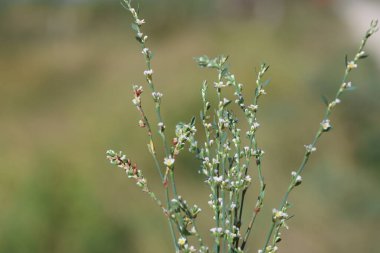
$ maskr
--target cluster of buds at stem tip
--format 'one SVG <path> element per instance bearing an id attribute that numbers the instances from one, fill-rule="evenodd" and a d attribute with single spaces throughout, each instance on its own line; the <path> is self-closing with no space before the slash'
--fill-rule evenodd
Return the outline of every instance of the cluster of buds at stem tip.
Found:
<path id="1" fill-rule="evenodd" d="M 143 176 L 141 170 L 138 169 L 136 164 L 132 164 L 130 160 L 126 157 L 127 156 L 122 154 L 122 152 L 116 153 L 115 151 L 111 150 L 107 150 L 106 152 L 106 156 L 110 163 L 116 165 L 121 168 L 123 168 L 127 174 L 129 178 L 133 178 L 136 180 L 136 184 L 144 191 L 148 191 L 146 179 Z"/>

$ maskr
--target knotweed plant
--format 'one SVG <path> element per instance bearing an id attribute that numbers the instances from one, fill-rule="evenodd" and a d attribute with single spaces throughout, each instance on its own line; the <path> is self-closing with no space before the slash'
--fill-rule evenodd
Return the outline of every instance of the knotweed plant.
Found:
<path id="1" fill-rule="evenodd" d="M 211 84 L 204 81 L 201 88 L 201 97 L 203 104 L 200 114 L 202 130 L 195 127 L 195 116 L 187 123 L 180 123 L 176 125 L 174 137 L 169 139 L 165 131 L 165 124 L 161 114 L 161 102 L 164 95 L 156 89 L 152 64 L 152 52 L 147 45 L 148 37 L 142 29 L 146 21 L 139 16 L 139 11 L 131 6 L 131 0 L 123 0 L 122 4 L 133 16 L 132 28 L 146 63 L 146 68 L 143 72 L 146 82 L 143 86 L 133 85 L 133 103 L 140 115 L 139 126 L 146 129 L 148 141 L 148 151 L 153 159 L 154 166 L 161 181 L 165 199 L 161 200 L 151 191 L 141 168 L 122 152 L 106 151 L 107 159 L 113 164 L 125 170 L 128 177 L 134 180 L 138 187 L 150 196 L 161 209 L 168 222 L 175 252 L 217 252 L 240 253 L 245 251 L 256 220 L 264 204 L 266 184 L 263 175 L 262 162 L 264 151 L 260 148 L 257 138 L 257 133 L 260 126 L 257 115 L 260 109 L 259 102 L 266 93 L 265 89 L 269 82 L 265 77 L 269 67 L 265 62 L 258 69 L 255 83 L 256 89 L 250 98 L 245 98 L 242 85 L 230 71 L 227 64 L 228 57 L 220 56 L 212 59 L 204 55 L 195 59 L 200 67 L 216 71 L 215 81 Z M 305 152 L 299 168 L 291 173 L 288 186 L 278 207 L 273 208 L 269 229 L 262 245 L 254 245 L 260 253 L 270 253 L 277 252 L 283 228 L 288 228 L 288 221 L 292 216 L 288 214 L 290 206 L 288 195 L 302 183 L 302 175 L 311 155 L 315 152 L 319 138 L 332 129 L 330 118 L 333 111 L 341 102 L 341 94 L 354 89 L 348 75 L 358 67 L 360 60 L 367 57 L 364 48 L 369 38 L 378 30 L 378 21 L 372 21 L 353 59 L 347 57 L 343 77 L 334 99 L 326 102 L 326 109 L 317 131 L 311 142 L 305 146 Z M 197 226 L 197 217 L 201 209 L 196 205 L 190 205 L 177 191 L 174 174 L 178 155 L 184 151 L 186 145 L 200 162 L 200 170 L 210 191 L 208 204 L 212 210 L 214 226 L 207 231 L 213 239 L 213 245 L 206 245 Z M 257 178 L 258 195 L 254 206 L 246 207 L 247 190 L 251 185 L 253 177 Z M 142 102 L 145 90 L 149 90 L 147 96 L 154 100 L 155 118 L 147 117 Z M 156 152 L 156 145 L 163 145 L 164 159 L 160 160 Z M 249 220 L 241 220 L 245 211 L 251 212 Z M 212 104 L 209 93 L 216 95 L 217 104 Z M 242 111 L 243 118 L 238 118 L 233 109 Z M 155 143 L 154 135 L 159 135 L 162 144 Z M 234 97 L 229 97 L 229 89 L 233 91 Z M 203 138 L 198 137 L 199 132 L 204 132 Z M 248 125 L 248 129 L 243 129 L 243 125 Z M 202 144 L 196 141 L 202 139 Z M 233 107 L 234 102 L 237 106 Z"/>

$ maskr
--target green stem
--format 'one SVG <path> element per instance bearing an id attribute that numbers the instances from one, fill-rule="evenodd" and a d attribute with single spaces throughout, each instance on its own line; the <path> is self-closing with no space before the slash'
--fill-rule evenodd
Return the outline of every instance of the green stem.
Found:
<path id="1" fill-rule="evenodd" d="M 175 234 L 172 220 L 171 219 L 169 215 L 168 220 L 169 226 L 172 239 L 174 246 L 176 252 L 179 252 L 179 248 L 177 244 L 177 240 Z M 159 172 L 161 180 L 162 182 L 163 178 L 161 167 L 154 150 L 152 150 L 152 154 L 156 167 Z M 129 0 L 125 0 L 123 1 L 126 6 L 131 12 L 136 21 L 137 17 L 138 18 L 136 13 L 132 13 L 132 7 Z M 170 198 L 168 189 L 165 186 L 165 192 L 167 208 L 170 209 Z M 165 151 L 166 156 L 168 157 L 168 146 L 165 137 L 164 133 L 163 133 L 161 134 L 160 134 L 164 143 Z M 160 112 L 159 105 L 158 104 L 158 110 L 156 105 L 156 115 L 157 117 L 159 122 L 162 122 L 162 120 Z M 151 69 L 151 66 L 150 59 L 147 55 L 145 58 L 148 69 Z M 153 146 L 153 141 L 151 133 L 152 133 L 151 129 L 149 124 L 149 135 L 150 141 Z M 148 86 L 151 88 L 152 92 L 155 92 L 153 81 L 150 84 L 148 81 Z M 144 49 L 145 47 L 145 42 L 143 42 L 139 44 L 141 44 L 141 48 Z M 147 117 L 143 113 L 145 122 L 148 122 Z M 138 26 L 137 34 L 141 32 Z"/>
<path id="2" fill-rule="evenodd" d="M 353 62 L 356 65 L 359 59 L 360 59 L 359 55 L 363 50 L 368 38 L 375 32 L 378 30 L 377 26 L 377 22 L 372 22 L 370 28 L 367 32 L 365 36 L 362 40 Z M 346 83 L 347 79 L 352 68 L 346 63 L 346 68 L 342 79 L 342 85 L 338 90 L 333 101 L 340 101 L 339 99 L 341 95 L 345 90 L 343 84 Z M 283 209 L 287 203 L 290 194 L 295 187 L 295 177 L 293 177 L 288 188 L 283 197 L 280 205 L 279 210 Z M 297 176 L 302 174 L 309 160 L 310 155 L 312 151 L 306 150 L 304 157 L 296 173 L 296 177 Z M 272 223 L 266 237 L 265 244 L 262 250 L 264 252 L 268 245 L 274 229 L 276 222 L 272 220 Z M 324 132 L 322 126 L 320 126 L 317 131 L 311 144 L 311 147 L 315 147 L 319 139 Z M 330 103 L 327 107 L 324 114 L 323 120 L 329 119 L 327 118 L 331 115 L 333 107 Z"/>

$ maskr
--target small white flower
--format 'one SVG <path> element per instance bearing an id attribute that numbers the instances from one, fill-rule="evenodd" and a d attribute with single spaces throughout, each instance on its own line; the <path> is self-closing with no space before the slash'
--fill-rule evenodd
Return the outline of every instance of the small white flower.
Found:
<path id="1" fill-rule="evenodd" d="M 316 150 L 316 148 L 311 144 L 307 145 L 304 145 L 306 149 L 306 151 L 309 153 L 317 151 Z"/>
<path id="2" fill-rule="evenodd" d="M 296 185 L 299 185 L 302 181 L 302 177 L 299 175 L 298 175 L 295 180 Z"/>
<path id="3" fill-rule="evenodd" d="M 331 128 L 330 120 L 329 119 L 325 119 L 320 123 L 321 125 L 323 130 L 326 131 L 330 130 Z"/>
<path id="4" fill-rule="evenodd" d="M 162 93 L 158 92 L 152 92 L 152 96 L 155 102 L 161 101 L 160 100 L 163 95 Z"/>
<path id="5" fill-rule="evenodd" d="M 259 91 L 259 95 L 263 95 L 267 94 L 265 90 L 264 89 L 260 89 Z"/>
<path id="6" fill-rule="evenodd" d="M 204 126 L 208 129 L 212 127 L 212 124 L 210 123 L 205 123 Z"/>
<path id="7" fill-rule="evenodd" d="M 347 63 L 347 68 L 349 69 L 353 69 L 357 68 L 357 64 L 353 61 L 351 61 Z"/>
<path id="8" fill-rule="evenodd" d="M 254 122 L 252 126 L 255 131 L 260 125 L 258 122 Z"/>
<path id="9" fill-rule="evenodd" d="M 215 177 L 217 176 L 213 177 L 213 180 L 218 183 L 222 182 L 223 180 L 223 176 Z"/>
<path id="10" fill-rule="evenodd" d="M 170 167 L 174 164 L 175 160 L 175 159 L 170 156 L 167 158 L 168 157 L 164 158 L 164 164 L 169 167 Z"/>
<path id="11" fill-rule="evenodd" d="M 256 149 L 258 150 L 254 150 L 253 155 L 257 156 L 261 156 L 265 153 L 264 150 L 260 149 Z"/>
<path id="12" fill-rule="evenodd" d="M 142 54 L 147 55 L 151 54 L 150 53 L 150 52 L 149 48 L 143 48 L 142 53 Z"/>
<path id="13" fill-rule="evenodd" d="M 214 87 L 217 88 L 222 88 L 226 86 L 222 81 L 220 82 L 214 82 Z"/>
<path id="14" fill-rule="evenodd" d="M 186 244 L 186 238 L 182 237 L 181 236 L 178 240 L 178 245 L 182 247 L 183 246 Z"/>
<path id="15" fill-rule="evenodd" d="M 212 161 L 213 164 L 219 164 L 219 160 L 217 158 L 213 158 Z"/>
<path id="16" fill-rule="evenodd" d="M 138 125 L 143 128 L 144 126 L 145 128 L 146 124 L 143 120 L 139 120 Z"/>
<path id="17" fill-rule="evenodd" d="M 144 19 L 140 20 L 141 19 L 136 19 L 136 24 L 140 26 L 145 23 L 145 20 Z"/>
<path id="18" fill-rule="evenodd" d="M 220 227 L 213 227 L 215 228 L 211 228 L 210 230 L 213 234 L 217 235 L 215 234 L 221 234 L 223 231 L 224 230 Z"/>
<path id="19" fill-rule="evenodd" d="M 196 232 L 196 230 L 194 226 L 193 226 L 189 232 L 192 234 L 195 234 Z"/>
<path id="20" fill-rule="evenodd" d="M 293 171 L 291 174 L 294 180 L 295 186 L 297 186 L 301 184 L 302 182 L 302 177 L 298 174 L 296 173 L 298 172 Z"/>
<path id="21" fill-rule="evenodd" d="M 338 98 L 337 98 L 329 104 L 330 109 L 331 108 L 334 108 L 335 106 L 341 102 L 342 101 Z"/>
<path id="22" fill-rule="evenodd" d="M 190 252 L 196 252 L 196 248 L 195 250 L 194 246 L 190 246 L 189 249 Z"/>
<path id="23" fill-rule="evenodd" d="M 254 111 L 257 111 L 258 109 L 258 105 L 254 105 L 252 104 L 247 107 Z"/>
<path id="24" fill-rule="evenodd" d="M 164 129 L 165 127 L 165 126 L 163 122 L 159 122 L 158 125 L 159 129 Z"/>
<path id="25" fill-rule="evenodd" d="M 342 86 L 344 89 L 351 88 L 352 86 L 352 82 L 346 82 L 348 83 L 343 83 Z"/>
<path id="26" fill-rule="evenodd" d="M 145 70 L 144 73 L 145 76 L 151 76 L 153 74 L 153 70 L 151 69 L 147 70 Z"/>
<path id="27" fill-rule="evenodd" d="M 224 144 L 223 146 L 225 150 L 230 151 L 231 149 L 229 145 L 228 144 Z"/>
<path id="28" fill-rule="evenodd" d="M 273 219 L 275 220 L 279 220 L 281 221 L 288 218 L 289 217 L 287 213 L 280 211 L 274 208 L 272 211 L 273 215 Z"/>
<path id="29" fill-rule="evenodd" d="M 133 104 L 136 106 L 138 106 L 140 103 L 140 99 L 141 98 L 137 97 L 133 99 L 132 100 Z"/>

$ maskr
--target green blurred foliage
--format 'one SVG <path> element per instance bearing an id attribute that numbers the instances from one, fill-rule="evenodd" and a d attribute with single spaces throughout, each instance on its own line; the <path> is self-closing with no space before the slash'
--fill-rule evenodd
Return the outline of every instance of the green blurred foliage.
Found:
<path id="1" fill-rule="evenodd" d="M 130 29 L 130 18 L 117 1 L 86 3 L 71 5 L 40 1 L 27 4 L 2 4 L 0 10 L 0 204 L 0 253 L 43 252 L 101 253 L 134 252 L 168 252 L 172 251 L 166 222 L 159 209 L 118 170 L 108 164 L 104 156 L 105 149 L 111 148 L 124 150 L 143 169 L 153 189 L 161 193 L 161 187 L 146 148 L 146 133 L 137 127 L 138 115 L 132 105 L 132 83 L 143 83 L 144 63 Z M 302 158 L 303 146 L 309 142 L 321 118 L 323 107 L 320 95 L 332 96 L 339 84 L 343 68 L 344 54 L 354 52 L 358 40 L 347 37 L 348 30 L 327 6 L 307 1 L 285 1 L 282 16 L 275 16 L 273 10 L 258 14 L 250 9 L 251 1 L 160 1 L 146 0 L 141 2 L 142 12 L 147 21 L 146 30 L 151 36 L 149 44 L 155 55 L 153 63 L 159 90 L 163 92 L 163 114 L 170 137 L 177 122 L 188 120 L 200 110 L 200 87 L 203 79 L 214 80 L 214 73 L 197 69 L 191 57 L 206 54 L 213 56 L 221 53 L 231 55 L 231 69 L 247 87 L 247 93 L 252 92 L 255 78 L 254 68 L 264 61 L 271 65 L 271 84 L 268 88 L 268 95 L 262 99 L 259 140 L 266 153 L 264 160 L 264 172 L 268 186 L 267 201 L 250 246 L 255 252 L 267 229 L 271 207 L 276 206 L 287 184 L 287 178 Z M 281 252 L 378 252 L 376 242 L 379 223 L 380 140 L 379 127 L 380 92 L 378 67 L 371 58 L 362 63 L 352 79 L 359 89 L 347 95 L 332 120 L 334 131 L 323 139 L 305 174 L 305 183 L 291 198 L 296 216 L 290 223 L 291 230 L 284 235 Z M 207 206 L 207 189 L 197 171 L 199 163 L 187 154 L 180 158 L 176 173 L 181 194 L 192 203 L 197 202 L 204 211 L 200 217 L 203 233 L 207 234 L 211 216 Z M 253 185 L 248 205 L 255 200 Z"/>

